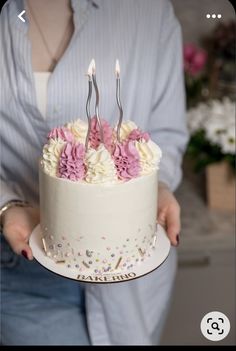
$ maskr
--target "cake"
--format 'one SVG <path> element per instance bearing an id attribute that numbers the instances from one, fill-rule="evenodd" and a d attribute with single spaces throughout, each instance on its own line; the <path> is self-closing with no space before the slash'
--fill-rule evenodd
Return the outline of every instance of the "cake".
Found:
<path id="1" fill-rule="evenodd" d="M 112 128 L 105 120 L 101 120 L 104 138 L 101 143 L 97 118 L 92 117 L 89 141 L 87 148 L 85 146 L 88 129 L 88 124 L 80 119 L 54 129 L 49 133 L 47 143 L 44 145 L 39 169 L 42 242 L 45 254 L 53 260 L 79 272 L 90 272 L 94 274 L 103 274 L 107 272 L 119 272 L 130 270 L 135 265 L 139 264 L 151 255 L 156 243 L 157 189 L 159 163 L 161 156 L 161 150 L 150 138 L 148 134 L 140 130 L 133 121 L 122 122 L 120 129 L 120 142 L 116 140 L 116 127 Z"/>

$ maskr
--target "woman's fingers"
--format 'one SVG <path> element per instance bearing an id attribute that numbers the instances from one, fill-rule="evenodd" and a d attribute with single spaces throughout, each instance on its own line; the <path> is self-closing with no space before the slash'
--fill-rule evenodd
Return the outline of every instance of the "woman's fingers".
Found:
<path id="1" fill-rule="evenodd" d="M 33 229 L 39 221 L 39 210 L 35 208 L 27 207 L 16 207 L 16 206 L 8 209 L 5 214 L 3 218 L 3 233 L 6 239 L 15 253 L 21 255 L 30 260 L 34 259 L 33 258 L 33 254 L 31 249 L 28 243 L 30 235 Z"/>
<path id="2" fill-rule="evenodd" d="M 11 235 L 9 235 L 8 234 L 7 239 L 12 249 L 16 254 L 21 255 L 22 255 L 29 260 L 33 260 L 33 254 L 31 249 L 27 241 L 23 239 L 23 236 L 19 234 L 15 234 L 15 235 L 11 233 Z M 25 238 L 25 235 L 24 236 Z"/>
<path id="3" fill-rule="evenodd" d="M 167 233 L 172 245 L 177 246 L 178 246 L 179 242 L 179 235 L 181 226 L 180 219 L 180 208 L 178 204 L 176 202 L 175 206 L 171 206 L 168 210 L 166 214 L 166 221 Z"/>

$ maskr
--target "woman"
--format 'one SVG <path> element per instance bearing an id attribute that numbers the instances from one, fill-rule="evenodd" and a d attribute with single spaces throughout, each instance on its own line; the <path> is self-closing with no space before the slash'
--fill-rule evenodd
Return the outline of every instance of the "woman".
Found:
<path id="1" fill-rule="evenodd" d="M 1 69 L 1 85 L 4 85 L 3 99 L 0 107 L 2 160 L 1 167 L 1 219 L 3 236 L 2 273 L 2 343 L 8 345 L 94 345 L 141 344 L 150 345 L 159 341 L 169 303 L 176 267 L 176 255 L 174 247 L 178 245 L 180 226 L 180 208 L 173 194 L 181 179 L 181 159 L 187 140 L 184 105 L 181 34 L 170 3 L 165 0 L 156 1 L 126 0 L 113 1 L 107 0 L 10 0 L 3 8 L 1 16 L 1 52 L 3 56 L 3 65 Z M 125 119 L 133 119 L 142 129 L 150 131 L 151 138 L 159 144 L 163 152 L 159 183 L 158 220 L 166 229 L 173 247 L 168 258 L 160 268 L 143 278 L 122 284 L 106 285 L 81 284 L 59 277 L 45 270 L 35 262 L 28 241 L 31 231 L 39 221 L 38 198 L 38 159 L 48 131 L 54 127 L 84 115 L 87 87 L 84 75 L 93 56 L 99 68 L 97 77 L 100 89 L 102 115 L 112 123 L 116 123 L 117 113 L 113 72 L 115 59 L 120 58 L 122 73 L 122 100 L 125 112 Z M 25 23 L 16 16 L 24 10 Z"/>

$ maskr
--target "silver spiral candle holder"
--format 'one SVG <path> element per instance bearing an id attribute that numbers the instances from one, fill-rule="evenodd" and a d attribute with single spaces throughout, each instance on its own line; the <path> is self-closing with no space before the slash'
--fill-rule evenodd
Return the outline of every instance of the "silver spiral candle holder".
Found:
<path id="1" fill-rule="evenodd" d="M 94 62 L 93 71 L 92 75 L 92 79 L 95 90 L 96 97 L 95 108 L 95 115 L 99 126 L 100 132 L 101 143 L 105 144 L 104 143 L 104 137 L 103 130 L 99 114 L 99 92 L 96 80 L 95 69 L 95 60 Z"/>
<path id="2" fill-rule="evenodd" d="M 120 67 L 119 62 L 120 61 L 116 60 L 116 67 L 115 71 L 116 75 L 116 99 L 119 110 L 120 116 L 119 114 L 119 119 L 117 127 L 117 139 L 119 143 L 121 142 L 120 137 L 120 130 L 123 118 L 123 110 L 120 98 Z"/>

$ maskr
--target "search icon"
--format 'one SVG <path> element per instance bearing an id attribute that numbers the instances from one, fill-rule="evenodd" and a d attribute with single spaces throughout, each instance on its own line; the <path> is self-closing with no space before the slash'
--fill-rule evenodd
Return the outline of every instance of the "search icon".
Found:
<path id="1" fill-rule="evenodd" d="M 217 322 L 213 322 L 211 325 L 211 328 L 214 329 L 219 330 L 217 331 L 221 330 L 219 328 L 219 324 Z"/>

